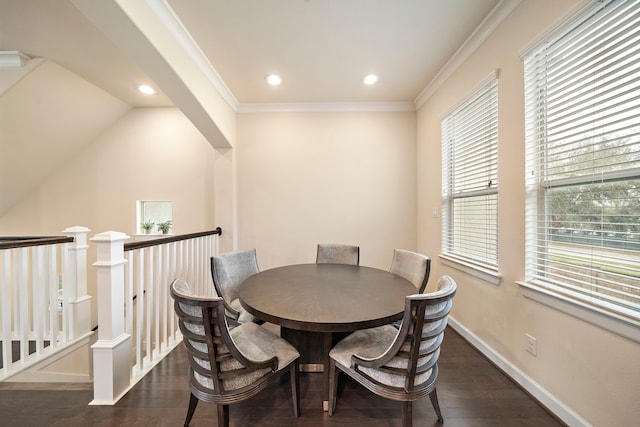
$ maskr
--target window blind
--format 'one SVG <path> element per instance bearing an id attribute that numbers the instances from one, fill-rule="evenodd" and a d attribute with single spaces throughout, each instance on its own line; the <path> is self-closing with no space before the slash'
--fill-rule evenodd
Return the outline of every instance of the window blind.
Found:
<path id="1" fill-rule="evenodd" d="M 595 3 L 573 20 L 550 36 L 525 57 L 526 159 L 527 205 L 526 212 L 526 280 L 600 308 L 640 318 L 640 1 L 608 0 Z"/>
<path id="2" fill-rule="evenodd" d="M 498 167 L 498 123 L 497 100 L 498 85 L 495 76 L 441 121 L 442 157 L 442 250 L 445 254 L 497 270 L 498 243 L 497 239 Z"/>

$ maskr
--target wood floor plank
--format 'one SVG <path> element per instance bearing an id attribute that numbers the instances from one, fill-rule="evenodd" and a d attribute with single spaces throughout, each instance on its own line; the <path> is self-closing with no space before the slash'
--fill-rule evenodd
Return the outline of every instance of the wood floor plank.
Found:
<path id="1" fill-rule="evenodd" d="M 185 349 L 180 345 L 137 384 L 115 406 L 88 406 L 93 397 L 90 384 L 65 384 L 0 383 L 0 414 L 13 425 L 24 427 L 147 426 L 183 426 L 189 399 L 187 376 L 188 365 Z M 541 427 L 562 425 L 456 333 L 447 329 L 439 363 L 440 373 L 437 391 L 446 427 Z M 301 378 L 301 417 L 295 420 L 292 415 L 289 382 L 275 383 L 250 400 L 230 406 L 230 423 L 232 427 L 248 426 L 277 427 L 299 426 L 308 427 L 401 427 L 401 404 L 377 397 L 345 376 L 341 376 L 341 384 L 336 413 L 331 417 L 322 410 L 322 373 L 302 373 Z M 440 427 L 428 397 L 414 403 L 414 426 Z M 191 423 L 191 427 L 216 426 L 216 411 L 213 405 L 200 402 Z"/>

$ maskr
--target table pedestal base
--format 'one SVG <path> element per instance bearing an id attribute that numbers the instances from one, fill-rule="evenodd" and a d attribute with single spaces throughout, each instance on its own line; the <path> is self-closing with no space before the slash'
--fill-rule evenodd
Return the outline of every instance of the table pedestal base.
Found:
<path id="1" fill-rule="evenodd" d="M 348 334 L 340 332 L 335 333 L 329 332 L 314 332 L 297 330 L 281 327 L 280 330 L 281 337 L 294 346 L 300 352 L 300 368 L 301 372 L 312 372 L 323 373 L 323 410 L 328 412 L 329 380 L 329 352 L 334 345 Z"/>
<path id="2" fill-rule="evenodd" d="M 300 368 L 302 372 L 324 372 L 324 356 L 325 350 L 323 345 L 326 333 L 320 332 L 312 332 L 295 330 L 281 327 L 280 332 L 281 337 L 294 346 L 300 352 Z"/>

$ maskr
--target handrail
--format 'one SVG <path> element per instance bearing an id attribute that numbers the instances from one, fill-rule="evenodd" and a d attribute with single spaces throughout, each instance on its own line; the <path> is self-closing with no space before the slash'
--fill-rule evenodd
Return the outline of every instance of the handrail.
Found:
<path id="1" fill-rule="evenodd" d="M 217 227 L 215 230 L 172 236 L 165 237 L 161 237 L 153 240 L 133 242 L 124 244 L 124 250 L 125 252 L 158 245 L 201 237 L 212 235 L 216 234 L 221 236 L 222 232 L 221 227 Z"/>
<path id="2" fill-rule="evenodd" d="M 34 236 L 18 236 L 14 237 L 0 237 L 0 250 L 18 248 L 57 244 L 74 242 L 74 237 L 62 236 L 44 236 L 40 237 Z"/>
<path id="3" fill-rule="evenodd" d="M 76 226 L 65 229 L 62 236 L 0 236 L 0 343 L 0 380 L 5 380 L 30 370 L 49 357 L 83 343 L 88 343 L 90 336 L 90 314 L 91 297 L 87 294 L 86 265 L 87 251 L 86 236 L 89 228 Z"/>
<path id="4" fill-rule="evenodd" d="M 203 295 L 215 295 L 210 270 L 210 257 L 218 254 L 218 237 L 223 232 L 219 227 L 213 230 L 174 236 L 152 235 L 151 239 L 126 243 L 130 236 L 122 232 L 110 231 L 98 234 L 90 240 L 96 244 L 97 258 L 93 266 L 97 268 L 98 332 L 97 341 L 92 346 L 94 360 L 93 369 L 94 397 L 91 405 L 112 405 L 120 399 L 126 391 L 182 341 L 178 324 L 169 295 L 168 286 L 175 277 L 184 277 L 192 286 L 192 290 Z"/>

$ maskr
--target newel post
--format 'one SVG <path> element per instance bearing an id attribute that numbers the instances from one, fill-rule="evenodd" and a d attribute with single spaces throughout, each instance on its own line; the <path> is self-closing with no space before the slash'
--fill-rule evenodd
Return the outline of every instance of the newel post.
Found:
<path id="1" fill-rule="evenodd" d="M 94 396 L 93 405 L 110 405 L 116 403 L 129 388 L 131 379 L 132 338 L 130 334 L 125 333 L 125 271 L 124 242 L 130 237 L 123 233 L 110 231 L 98 234 L 90 240 L 96 243 L 97 251 L 97 261 L 93 264 L 97 270 L 98 322 L 98 340 L 92 347 L 93 352 Z"/>
<path id="2" fill-rule="evenodd" d="M 67 332 L 69 339 L 73 339 L 81 337 L 91 332 L 91 298 L 87 293 L 87 252 L 88 248 L 87 239 L 87 234 L 91 230 L 85 227 L 76 226 L 65 229 L 63 233 L 69 237 L 73 237 L 75 241 L 66 245 L 67 251 L 67 259 L 68 261 L 65 272 L 66 282 L 72 286 L 65 286 L 64 292 L 69 305 L 69 309 L 66 313 L 69 327 Z"/>

